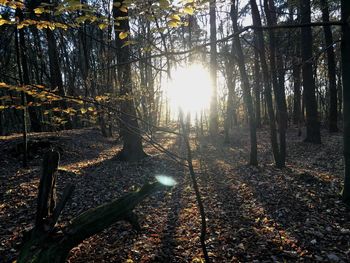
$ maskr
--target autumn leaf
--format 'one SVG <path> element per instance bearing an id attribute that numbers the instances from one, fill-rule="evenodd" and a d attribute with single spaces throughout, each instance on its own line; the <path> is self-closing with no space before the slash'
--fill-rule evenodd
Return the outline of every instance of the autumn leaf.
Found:
<path id="1" fill-rule="evenodd" d="M 175 28 L 173 27 L 178 27 L 179 24 L 178 21 L 174 20 L 171 20 L 167 22 L 168 26 L 172 27 Z"/>
<path id="2" fill-rule="evenodd" d="M 108 26 L 108 25 L 104 23 L 101 23 L 97 26 L 102 30 Z"/>
<path id="3" fill-rule="evenodd" d="M 184 8 L 184 13 L 191 15 L 193 15 L 194 11 L 194 9 L 190 6 L 188 6 Z"/>
<path id="4" fill-rule="evenodd" d="M 170 17 L 171 20 L 179 21 L 180 23 L 181 19 L 180 16 L 176 14 L 172 14 Z"/>
<path id="5" fill-rule="evenodd" d="M 119 34 L 119 38 L 122 40 L 128 37 L 128 32 L 120 32 Z"/>
<path id="6" fill-rule="evenodd" d="M 40 7 L 34 9 L 34 13 L 38 15 L 38 14 L 42 14 L 45 10 L 44 8 Z"/>

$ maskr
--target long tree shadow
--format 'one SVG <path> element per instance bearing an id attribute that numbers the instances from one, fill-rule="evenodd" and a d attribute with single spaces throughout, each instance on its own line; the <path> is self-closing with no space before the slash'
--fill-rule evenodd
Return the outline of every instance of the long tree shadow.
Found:
<path id="1" fill-rule="evenodd" d="M 247 254 L 241 260 L 250 260 L 246 258 L 249 254 L 254 255 L 254 259 L 267 260 L 325 260 L 349 260 L 346 250 L 348 243 L 349 215 L 346 211 L 344 205 L 340 204 L 338 194 L 328 177 L 321 177 L 310 171 L 296 172 L 296 169 L 288 168 L 281 170 L 276 169 L 269 165 L 258 168 L 234 164 L 235 156 L 223 156 L 214 161 L 209 159 L 207 166 L 217 175 L 210 182 L 216 186 L 216 191 L 226 210 L 232 211 L 232 207 L 228 205 L 233 198 L 235 202 L 241 202 L 241 207 L 233 206 L 233 209 L 239 209 L 243 212 L 242 206 L 249 200 L 251 207 L 261 211 L 257 213 L 252 224 L 255 229 L 255 233 L 266 234 L 270 233 L 266 251 L 266 242 L 253 238 L 254 244 L 261 244 L 256 247 L 258 251 L 250 251 L 245 248 Z M 237 197 L 237 193 L 232 193 L 232 191 L 240 192 L 240 188 L 247 189 L 247 195 L 243 200 Z M 224 172 L 220 171 L 220 167 L 224 170 L 228 169 L 230 174 L 223 176 Z M 341 248 L 333 246 L 335 239 Z M 221 148 L 217 150 L 214 146 L 213 151 L 224 152 Z M 231 220 L 239 215 L 235 214 L 230 216 Z M 237 190 L 236 184 L 241 185 Z M 229 193 L 223 196 L 224 191 Z M 260 249 L 263 243 L 264 249 Z"/>
<path id="2" fill-rule="evenodd" d="M 61 193 L 65 185 L 69 182 L 74 184 L 76 188 L 70 201 L 65 208 L 59 221 L 59 226 L 62 226 L 75 216 L 86 210 L 119 197 L 126 192 L 135 190 L 146 182 L 153 181 L 156 174 L 168 174 L 176 176 L 173 172 L 177 170 L 171 162 L 161 156 L 154 156 L 137 163 L 121 163 L 113 160 L 118 147 L 111 147 L 110 143 L 97 139 L 89 146 L 93 148 L 91 153 L 85 154 L 89 149 L 80 148 L 79 159 L 70 159 L 71 153 L 62 155 L 62 167 L 66 169 L 60 170 L 57 183 L 58 193 Z M 40 175 L 40 169 L 38 167 L 29 171 L 27 176 L 15 177 L 10 185 L 3 185 L 2 189 L 9 187 L 14 191 L 4 191 L 9 196 L 6 200 L 6 213 L 2 213 L 5 228 L 0 228 L 2 235 L 1 239 L 6 258 L 0 260 L 4 262 L 12 262 L 16 257 L 21 237 L 20 233 L 26 228 L 30 228 L 34 220 L 36 203 L 36 190 Z M 111 249 L 117 243 L 119 248 L 132 247 L 133 240 L 139 237 L 128 225 L 122 223 L 86 241 L 76 250 L 72 254 L 72 261 L 83 255 L 87 258 L 95 252 L 99 253 L 102 259 L 110 258 L 118 262 L 128 257 Z M 85 140 L 91 140 L 91 133 L 79 142 L 83 144 Z M 92 240 L 99 240 L 96 246 L 90 246 Z M 122 242 L 129 239 L 130 245 L 125 247 Z M 27 187 L 25 191 L 20 187 L 25 184 L 33 187 Z M 84 164 L 84 158 L 88 157 L 90 161 Z M 104 252 L 104 243 L 108 240 L 106 250 Z M 77 164 L 71 167 L 68 165 L 73 162 Z M 157 199 L 151 198 L 149 201 L 153 202 Z M 76 146 L 67 146 L 68 149 Z M 80 161 L 84 165 L 79 165 Z M 121 239 L 122 243 L 117 240 Z"/>

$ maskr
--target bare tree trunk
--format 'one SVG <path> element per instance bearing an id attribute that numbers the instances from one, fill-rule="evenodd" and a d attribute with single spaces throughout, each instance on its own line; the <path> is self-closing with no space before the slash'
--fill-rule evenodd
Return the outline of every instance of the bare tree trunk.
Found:
<path id="1" fill-rule="evenodd" d="M 117 54 L 118 68 L 118 78 L 120 89 L 120 96 L 124 96 L 124 98 L 121 102 L 120 109 L 120 117 L 121 135 L 123 139 L 123 147 L 118 156 L 118 160 L 129 161 L 137 161 L 143 159 L 146 155 L 143 150 L 141 136 L 134 103 L 131 73 L 131 66 L 128 62 L 130 59 L 130 45 L 123 46 L 129 40 L 129 36 L 122 39 L 118 36 L 120 32 L 129 33 L 130 27 L 129 28 L 128 12 L 122 12 L 119 8 L 115 7 L 113 9 L 113 14 L 115 19 L 120 18 L 118 21 L 119 25 L 115 24 Z M 120 4 L 124 4 L 122 0 Z"/>
<path id="2" fill-rule="evenodd" d="M 256 34 L 254 37 L 254 44 L 256 48 L 254 50 L 254 84 L 255 104 L 255 108 L 256 122 L 257 128 L 261 128 L 261 89 L 260 91 L 261 83 L 261 76 L 259 58 L 259 53 L 257 49 L 258 45 L 258 40 Z"/>
<path id="3" fill-rule="evenodd" d="M 306 116 L 306 135 L 305 142 L 317 143 L 317 144 L 321 143 L 320 128 L 320 124 L 318 118 L 317 105 L 315 93 L 315 81 L 313 75 L 312 45 L 312 32 L 311 27 L 301 27 L 301 50 L 303 66 L 302 65 L 303 88 L 304 89 Z M 300 6 L 301 24 L 307 24 L 311 22 L 311 13 L 310 0 L 300 0 Z"/>
<path id="4" fill-rule="evenodd" d="M 237 62 L 239 69 L 241 78 L 243 94 L 243 98 L 246 106 L 247 111 L 250 130 L 250 165 L 258 165 L 257 154 L 257 144 L 256 129 L 255 116 L 254 112 L 252 99 L 250 91 L 249 81 L 245 66 L 245 61 L 240 40 L 238 35 L 236 34 L 233 39 L 233 43 L 235 52 L 237 57 Z M 234 32 L 238 32 L 237 17 L 237 8 L 233 2 L 231 5 L 231 11 L 230 13 Z"/>
<path id="5" fill-rule="evenodd" d="M 275 164 L 279 167 L 285 167 L 286 145 L 286 141 L 285 136 L 287 124 L 287 110 L 285 97 L 284 76 L 282 56 L 278 52 L 275 45 L 277 40 L 274 30 L 269 30 L 269 38 L 270 60 L 270 64 L 271 76 L 277 107 L 279 138 L 279 155 L 278 162 Z M 268 26 L 275 26 L 277 23 L 276 12 L 273 1 L 269 0 L 264 0 L 264 7 Z"/>
<path id="6" fill-rule="evenodd" d="M 344 150 L 345 172 L 344 186 L 342 194 L 343 199 L 346 204 L 350 206 L 350 74 L 349 76 L 350 68 L 350 27 L 348 22 L 350 17 L 350 1 L 346 0 L 341 0 L 341 12 L 342 20 L 344 23 L 342 26 L 342 39 L 341 46 L 342 68 L 343 95 L 343 107 L 344 129 Z"/>
<path id="7" fill-rule="evenodd" d="M 323 28 L 324 32 L 326 48 L 327 48 L 327 60 L 328 64 L 327 71 L 328 69 L 329 101 L 329 132 L 338 132 L 337 119 L 338 116 L 337 111 L 337 103 L 338 101 L 337 96 L 336 73 L 336 67 L 334 50 L 333 46 L 333 37 L 332 32 L 330 26 L 325 25 Z M 321 0 L 322 15 L 322 19 L 325 23 L 329 22 L 329 18 L 328 1 L 326 0 Z"/>
<path id="8" fill-rule="evenodd" d="M 210 113 L 209 130 L 212 136 L 218 134 L 218 126 L 217 91 L 217 61 L 216 38 L 217 40 L 216 33 L 216 0 L 211 0 L 209 5 L 210 31 L 210 42 L 211 40 L 210 49 L 210 72 L 212 84 L 212 94 L 210 108 Z"/>
<path id="9" fill-rule="evenodd" d="M 264 84 L 265 92 L 264 92 L 268 115 L 269 119 L 270 131 L 271 144 L 274 158 L 276 166 L 280 166 L 280 156 L 278 143 L 277 138 L 275 115 L 273 107 L 272 92 L 269 77 L 268 68 L 266 60 L 264 40 L 263 33 L 261 30 L 256 30 L 255 33 L 257 37 L 258 48 L 263 76 L 263 80 Z M 253 25 L 259 27 L 261 26 L 261 20 L 258 8 L 255 0 L 250 0 L 251 7 L 252 9 Z"/>

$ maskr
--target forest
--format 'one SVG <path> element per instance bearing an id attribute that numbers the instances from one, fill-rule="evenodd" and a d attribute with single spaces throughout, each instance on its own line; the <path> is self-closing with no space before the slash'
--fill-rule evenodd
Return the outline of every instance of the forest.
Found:
<path id="1" fill-rule="evenodd" d="M 0 262 L 70 263 L 87 262 L 162 262 L 166 263 L 253 262 L 350 262 L 350 0 L 0 0 Z"/>

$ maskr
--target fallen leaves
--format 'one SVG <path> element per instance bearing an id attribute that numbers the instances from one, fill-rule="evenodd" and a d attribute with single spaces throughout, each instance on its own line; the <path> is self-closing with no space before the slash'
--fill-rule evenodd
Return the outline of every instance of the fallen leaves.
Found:
<path id="1" fill-rule="evenodd" d="M 194 154 L 196 170 L 207 215 L 208 230 L 206 243 L 212 262 L 292 262 L 296 261 L 349 262 L 350 218 L 347 210 L 338 197 L 342 178 L 341 137 L 327 134 L 322 147 L 302 143 L 291 131 L 288 135 L 288 160 L 286 169 L 275 169 L 269 149 L 269 137 L 263 129 L 259 134 L 259 149 L 260 167 L 245 166 L 248 154 L 247 134 L 236 134 L 240 139 L 234 146 L 224 147 L 219 142 L 214 144 L 205 139 L 197 142 L 198 146 Z M 143 230 L 137 234 L 127 223 L 119 223 L 104 232 L 85 241 L 71 251 L 69 262 L 204 262 L 199 244 L 200 218 L 186 169 L 172 162 L 163 154 L 146 145 L 146 151 L 155 155 L 140 163 L 128 164 L 117 162 L 113 158 L 121 147 L 112 140 L 103 138 L 96 129 L 62 131 L 57 142 L 63 149 L 58 188 L 59 194 L 67 181 L 76 184 L 76 190 L 59 224 L 65 224 L 71 218 L 81 212 L 117 197 L 159 174 L 170 176 L 178 183 L 169 193 L 156 194 L 144 205 L 135 210 Z M 0 262 L 15 261 L 23 230 L 29 229 L 34 220 L 36 189 L 40 172 L 40 157 L 31 161 L 32 168 L 27 170 L 20 169 L 18 161 L 5 153 L 14 142 L 20 140 L 19 136 L 1 137 L 0 169 L 1 173 L 0 200 Z M 176 137 L 156 135 L 160 142 L 169 149 L 180 154 L 182 149 Z M 52 132 L 29 136 L 53 136 Z"/>

